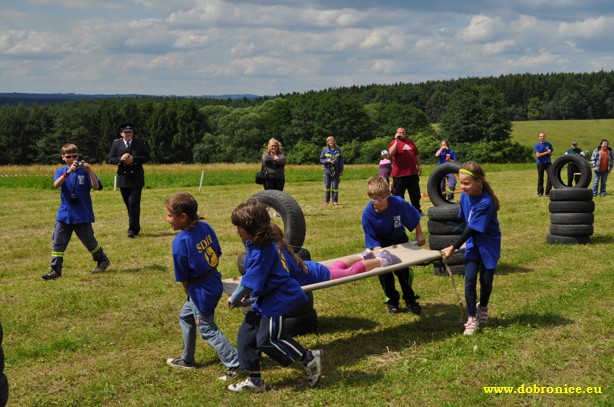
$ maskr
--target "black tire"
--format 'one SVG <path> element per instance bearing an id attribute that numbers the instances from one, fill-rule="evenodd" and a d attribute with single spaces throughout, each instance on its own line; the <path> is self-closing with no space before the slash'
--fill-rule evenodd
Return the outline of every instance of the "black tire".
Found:
<path id="1" fill-rule="evenodd" d="M 285 315 L 287 317 L 294 317 L 294 316 L 303 314 L 313 309 L 314 301 L 313 293 L 311 292 L 307 292 L 306 294 L 308 298 L 308 302 L 297 307 Z"/>
<path id="2" fill-rule="evenodd" d="M 549 170 L 548 176 L 553 188 L 557 189 L 578 188 L 587 188 L 591 181 L 592 177 L 592 170 L 590 165 L 585 158 L 577 154 L 566 154 L 556 159 L 551 166 Z M 574 164 L 580 170 L 580 176 L 577 184 L 573 187 L 567 187 L 565 182 L 563 180 L 561 173 L 565 167 L 570 164 Z"/>
<path id="3" fill-rule="evenodd" d="M 464 251 L 458 250 L 460 251 L 455 251 L 451 257 L 446 260 L 447 264 L 450 265 L 463 265 L 465 264 Z"/>
<path id="4" fill-rule="evenodd" d="M 580 237 L 563 236 L 548 234 L 546 240 L 547 244 L 561 244 L 565 245 L 570 244 L 585 244 L 589 243 L 590 238 L 588 236 Z"/>
<path id="5" fill-rule="evenodd" d="M 431 174 L 427 182 L 427 191 L 430 201 L 436 206 L 450 205 L 451 201 L 447 199 L 447 194 L 441 190 L 441 182 L 446 175 L 451 173 L 458 174 L 461 165 L 457 163 L 444 163 L 436 168 Z"/>
<path id="6" fill-rule="evenodd" d="M 554 213 L 593 213 L 595 208 L 595 204 L 593 200 L 589 201 L 549 201 L 549 210 L 551 214 Z"/>
<path id="7" fill-rule="evenodd" d="M 298 257 L 305 261 L 311 260 L 311 256 L 309 250 L 305 248 L 300 248 L 299 250 L 295 252 Z"/>
<path id="8" fill-rule="evenodd" d="M 5 362 L 4 352 L 2 346 L 0 346 L 0 374 L 2 374 L 4 372 Z"/>
<path id="9" fill-rule="evenodd" d="M 550 235 L 579 237 L 590 236 L 593 234 L 593 225 L 575 224 L 563 225 L 555 224 L 551 224 L 550 229 Z"/>
<path id="10" fill-rule="evenodd" d="M 259 201 L 269 207 L 274 209 L 280 216 L 283 222 L 284 238 L 286 242 L 294 248 L 301 248 L 304 242 L 306 233 L 306 227 L 304 215 L 300 206 L 290 195 L 282 191 L 274 190 L 265 190 L 254 194 L 251 198 Z"/>
<path id="11" fill-rule="evenodd" d="M 1 322 L 0 324 L 0 345 L 2 345 L 3 339 L 3 328 Z"/>
<path id="12" fill-rule="evenodd" d="M 458 235 L 435 235 L 431 234 L 429 237 L 429 246 L 431 250 L 440 250 L 450 246 L 458 239 Z"/>
<path id="13" fill-rule="evenodd" d="M 587 188 L 574 188 L 569 187 L 561 189 L 554 189 L 550 191 L 549 195 L 550 201 L 589 201 L 593 199 L 592 190 Z"/>
<path id="14" fill-rule="evenodd" d="M 460 204 L 450 204 L 446 205 L 429 207 L 427 212 L 429 220 L 440 221 L 458 221 L 462 220 L 458 217 L 458 213 L 460 209 Z"/>
<path id="15" fill-rule="evenodd" d="M 443 235 L 449 234 L 450 235 L 455 235 L 462 234 L 465 229 L 466 229 L 466 225 L 464 221 L 458 219 L 453 221 L 440 221 L 428 220 L 427 225 L 427 229 L 430 234 Z"/>
<path id="16" fill-rule="evenodd" d="M 594 213 L 552 213 L 550 216 L 550 224 L 567 225 L 573 225 L 577 224 L 592 225 L 594 222 Z"/>
<path id="17" fill-rule="evenodd" d="M 433 264 L 434 268 L 434 274 L 440 276 L 448 276 L 448 273 L 443 262 L 439 261 L 435 261 Z M 448 264 L 450 271 L 453 275 L 464 275 L 465 271 L 464 270 L 465 265 L 463 264 L 452 265 Z"/>
<path id="18" fill-rule="evenodd" d="M 4 407 L 7 405 L 9 394 L 9 385 L 8 380 L 5 374 L 3 373 L 1 374 L 0 375 L 0 407 Z"/>
<path id="19" fill-rule="evenodd" d="M 307 312 L 302 314 L 291 317 L 286 317 L 284 323 L 285 329 L 288 334 L 293 337 L 317 331 L 317 313 L 315 309 L 312 309 Z"/>
<path id="20" fill-rule="evenodd" d="M 245 275 L 246 270 L 245 263 L 246 256 L 246 252 L 242 252 L 244 253 L 239 254 L 237 260 L 238 271 L 239 271 L 242 276 Z"/>

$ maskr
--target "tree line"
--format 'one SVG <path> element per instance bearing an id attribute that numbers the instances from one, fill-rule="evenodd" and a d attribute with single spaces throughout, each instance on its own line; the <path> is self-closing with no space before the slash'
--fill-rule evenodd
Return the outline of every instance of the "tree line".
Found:
<path id="1" fill-rule="evenodd" d="M 373 163 L 387 146 L 397 127 L 404 126 L 423 154 L 423 161 L 432 163 L 441 138 L 448 138 L 461 157 L 482 162 L 527 162 L 532 160 L 531 149 L 510 141 L 511 120 L 562 119 L 597 119 L 614 117 L 614 72 L 599 72 L 578 74 L 528 74 L 407 84 L 357 86 L 241 100 L 185 97 L 118 96 L 92 100 L 78 100 L 44 105 L 32 104 L 4 105 L 0 110 L 0 165 L 15 164 L 58 163 L 60 146 L 68 142 L 77 144 L 84 158 L 93 163 L 105 161 L 112 141 L 118 137 L 117 126 L 126 119 L 134 122 L 137 136 L 145 139 L 151 146 L 152 163 L 217 163 L 258 162 L 268 140 L 273 136 L 281 142 L 289 163 L 298 164 L 316 163 L 328 135 L 335 135 L 347 163 Z M 441 123 L 437 132 L 430 124 L 435 122 Z"/>

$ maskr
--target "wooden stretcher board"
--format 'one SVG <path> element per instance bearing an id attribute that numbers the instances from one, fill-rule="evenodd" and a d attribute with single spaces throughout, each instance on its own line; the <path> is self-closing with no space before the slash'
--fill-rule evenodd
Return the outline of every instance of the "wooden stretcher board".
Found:
<path id="1" fill-rule="evenodd" d="M 442 258 L 440 251 L 423 249 L 413 243 L 402 243 L 404 244 L 395 245 L 384 248 L 395 256 L 401 259 L 401 263 L 385 267 L 379 267 L 366 272 L 338 279 L 325 281 L 301 287 L 306 292 L 308 292 L 334 286 L 386 273 L 414 265 L 428 264 L 436 260 L 441 260 Z M 239 277 L 232 278 L 223 280 L 224 292 L 231 295 L 236 287 L 240 284 L 241 278 Z M 319 262 L 325 265 L 330 265 L 339 259 L 332 259 Z"/>

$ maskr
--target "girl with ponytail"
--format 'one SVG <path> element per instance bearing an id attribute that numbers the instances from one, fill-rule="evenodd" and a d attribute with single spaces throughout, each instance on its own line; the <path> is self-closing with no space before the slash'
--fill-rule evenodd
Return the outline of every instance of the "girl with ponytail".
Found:
<path id="1" fill-rule="evenodd" d="M 451 257 L 454 251 L 459 249 L 464 244 L 466 245 L 464 253 L 465 261 L 465 296 L 468 319 L 465 325 L 464 335 L 473 335 L 478 328 L 480 323 L 486 323 L 488 319 L 488 304 L 492 289 L 494 274 L 500 257 L 501 247 L 501 233 L 497 216 L 500 204 L 490 185 L 486 180 L 484 170 L 476 163 L 471 161 L 464 164 L 459 171 L 459 178 L 462 191 L 460 199 L 459 218 L 464 218 L 467 227 L 454 244 L 442 250 L 442 255 L 446 258 Z M 477 304 L 477 285 L 478 273 L 480 282 L 480 298 Z"/>

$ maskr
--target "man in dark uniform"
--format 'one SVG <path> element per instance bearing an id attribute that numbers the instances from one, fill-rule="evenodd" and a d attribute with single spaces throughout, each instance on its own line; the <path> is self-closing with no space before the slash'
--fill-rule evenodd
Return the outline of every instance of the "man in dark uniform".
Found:
<path id="1" fill-rule="evenodd" d="M 150 151 L 148 146 L 144 140 L 133 138 L 134 127 L 132 122 L 124 122 L 119 127 L 119 132 L 122 138 L 115 140 L 111 148 L 108 159 L 108 163 L 118 165 L 117 174 L 117 186 L 119 186 L 123 199 L 128 211 L 129 222 L 128 237 L 133 238 L 137 236 L 140 232 L 140 210 L 141 194 L 144 183 L 144 173 L 143 164 L 150 161 Z"/>

